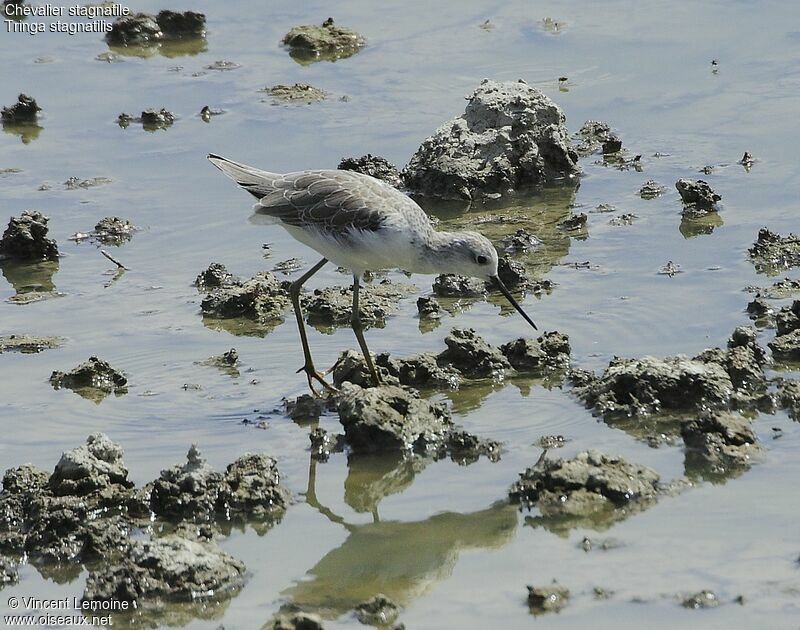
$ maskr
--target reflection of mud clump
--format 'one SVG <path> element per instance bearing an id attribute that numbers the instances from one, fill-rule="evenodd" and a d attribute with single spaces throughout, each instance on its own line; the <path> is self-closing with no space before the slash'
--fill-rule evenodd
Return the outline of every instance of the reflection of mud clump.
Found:
<path id="1" fill-rule="evenodd" d="M 119 395 L 127 393 L 127 378 L 120 372 L 116 370 L 107 362 L 96 357 L 90 357 L 87 361 L 68 372 L 55 371 L 51 374 L 50 382 L 55 389 L 68 388 L 85 397 L 95 400 L 101 400 L 111 393 Z"/>
<path id="2" fill-rule="evenodd" d="M 7 259 L 24 262 L 35 262 L 45 260 L 57 261 L 59 255 L 57 246 L 55 241 L 47 238 L 49 218 L 36 211 L 25 211 L 18 217 L 12 217 L 0 241 L 0 260 Z"/>
<path id="3" fill-rule="evenodd" d="M 471 96 L 464 113 L 441 126 L 422 144 L 403 171 L 403 179 L 411 190 L 428 196 L 457 199 L 471 199 L 491 195 L 509 194 L 515 191 L 536 188 L 549 181 L 571 177 L 578 172 L 577 155 L 569 146 L 564 114 L 556 104 L 540 91 L 522 82 L 496 82 L 485 79 Z"/>
<path id="4" fill-rule="evenodd" d="M 302 612 L 283 613 L 276 617 L 270 630 L 323 630 L 324 626 L 321 617 L 317 614 Z"/>
<path id="5" fill-rule="evenodd" d="M 260 322 L 274 321 L 281 318 L 290 303 L 288 292 L 271 272 L 261 272 L 252 278 L 244 282 L 234 279 L 222 266 L 221 269 L 208 270 L 198 278 L 199 287 L 215 287 L 202 299 L 201 308 L 204 315 L 220 318 L 231 318 L 244 317 Z M 223 284 L 213 284 L 219 281 Z"/>
<path id="6" fill-rule="evenodd" d="M 163 9 L 156 17 L 143 13 L 120 17 L 112 25 L 111 31 L 106 34 L 106 41 L 112 45 L 146 45 L 156 43 L 166 38 L 201 38 L 205 36 L 205 29 L 206 19 L 204 14 L 190 11 L 179 13 Z"/>
<path id="7" fill-rule="evenodd" d="M 15 563 L 10 559 L 0 555 L 0 589 L 2 589 L 5 585 L 10 584 L 12 585 L 17 583 L 19 579 L 17 568 Z"/>
<path id="8" fill-rule="evenodd" d="M 442 404 L 420 399 L 418 395 L 396 386 L 389 385 L 366 389 L 345 382 L 337 398 L 340 421 L 344 428 L 347 442 L 355 452 L 373 452 L 385 450 L 401 450 L 412 449 L 425 451 L 429 446 L 439 444 L 452 425 L 447 408 Z"/>
<path id="9" fill-rule="evenodd" d="M 800 237 L 793 234 L 784 237 L 763 227 L 758 234 L 757 240 L 748 251 L 757 271 L 772 274 L 778 273 L 782 269 L 800 265 Z"/>
<path id="10" fill-rule="evenodd" d="M 528 602 L 531 612 L 535 615 L 543 614 L 549 612 L 559 612 L 568 602 L 570 595 L 569 589 L 555 583 L 545 586 L 527 586 L 528 592 Z"/>
<path id="11" fill-rule="evenodd" d="M 302 83 L 296 83 L 293 85 L 287 85 L 279 84 L 265 90 L 275 101 L 294 103 L 305 103 L 309 104 L 315 102 L 323 101 L 329 95 L 325 91 L 308 84 Z"/>
<path id="12" fill-rule="evenodd" d="M 280 520 L 289 500 L 289 493 L 280 483 L 280 477 L 275 460 L 265 455 L 255 454 L 244 455 L 228 466 L 225 473 L 216 472 L 202 458 L 196 447 L 192 446 L 187 454 L 187 463 L 162 471 L 161 476 L 151 484 L 149 507 L 156 515 L 178 520 L 205 521 L 217 518 L 239 518 L 245 516 L 261 519 Z"/>
<path id="13" fill-rule="evenodd" d="M 691 410 L 710 408 L 724 409 L 730 406 L 752 406 L 760 398 L 763 382 L 764 350 L 756 344 L 753 331 L 744 327 L 735 329 L 726 349 L 712 348 L 691 359 L 684 356 L 670 357 L 663 359 L 648 357 L 637 359 L 614 358 L 601 376 L 583 374 L 575 391 L 589 405 L 602 414 L 630 416 L 670 411 Z"/>
<path id="14" fill-rule="evenodd" d="M 682 179 L 677 180 L 675 186 L 684 204 L 684 212 L 691 213 L 704 213 L 716 210 L 716 203 L 722 199 L 721 195 L 714 192 L 708 183 L 702 180 Z"/>
<path id="15" fill-rule="evenodd" d="M 210 597 L 244 585 L 245 565 L 224 552 L 213 541 L 191 540 L 175 535 L 169 535 L 162 538 L 146 541 L 134 541 L 125 552 L 120 562 L 105 566 L 88 574 L 83 600 L 106 602 L 112 600 L 135 602 L 148 599 L 165 598 L 180 601 L 193 601 L 198 597 Z"/>
<path id="16" fill-rule="evenodd" d="M 349 325 L 352 317 L 352 287 L 328 287 L 314 290 L 312 294 L 302 297 L 302 305 L 310 325 L 321 326 Z M 400 300 L 416 290 L 413 285 L 394 283 L 388 280 L 377 283 L 369 283 L 361 286 L 359 294 L 359 310 L 361 321 L 365 326 L 374 325 L 381 326 L 388 315 L 396 310 Z"/>
<path id="17" fill-rule="evenodd" d="M 658 494 L 659 475 L 651 469 L 640 465 L 631 465 L 621 458 L 608 456 L 593 450 L 580 453 L 572 460 L 544 460 L 520 474 L 520 479 L 511 486 L 509 493 L 511 501 L 529 507 L 537 504 L 544 518 L 562 515 L 581 516 L 612 511 L 636 502 L 655 500 Z"/>
<path id="18" fill-rule="evenodd" d="M 290 53 L 292 57 L 301 62 L 306 62 L 324 59 L 333 60 L 348 57 L 358 52 L 366 43 L 364 37 L 355 31 L 335 24 L 333 18 L 327 18 L 321 26 L 311 25 L 303 25 L 292 28 L 282 39 L 282 43 L 290 48 Z"/>
<path id="19" fill-rule="evenodd" d="M 361 624 L 376 626 L 383 626 L 391 624 L 395 621 L 399 613 L 400 609 L 396 603 L 386 596 L 382 594 L 378 594 L 368 600 L 359 604 L 355 608 L 356 615 Z"/>
<path id="20" fill-rule="evenodd" d="M 752 457 L 760 451 L 756 436 L 747 420 L 742 416 L 726 412 L 706 413 L 699 418 L 684 422 L 681 426 L 681 434 L 687 447 L 686 467 L 687 473 L 698 469 L 704 477 L 723 478 L 731 474 L 730 469 L 746 469 Z"/>
<path id="21" fill-rule="evenodd" d="M 398 169 L 391 163 L 383 157 L 368 154 L 357 158 L 343 158 L 340 162 L 337 168 L 341 170 L 346 170 L 353 171 L 368 175 L 381 180 L 397 188 L 401 187 L 402 183 Z"/>
<path id="22" fill-rule="evenodd" d="M 4 123 L 33 123 L 37 122 L 38 112 L 42 110 L 33 98 L 24 94 L 20 94 L 17 101 L 14 105 L 7 107 L 3 107 L 0 113 L 0 119 Z"/>

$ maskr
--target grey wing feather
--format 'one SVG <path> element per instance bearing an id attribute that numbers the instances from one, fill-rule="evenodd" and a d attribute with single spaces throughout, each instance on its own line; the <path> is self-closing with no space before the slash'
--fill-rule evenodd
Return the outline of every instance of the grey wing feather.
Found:
<path id="1" fill-rule="evenodd" d="M 405 195 L 384 183 L 371 177 L 350 171 L 334 170 L 303 171 L 283 175 L 260 170 L 216 156 L 209 156 L 210 161 L 243 188 L 258 198 L 259 211 L 276 218 L 286 224 L 300 227 L 315 226 L 333 233 L 344 235 L 353 229 L 372 231 L 379 229 L 384 223 L 386 208 L 392 205 L 403 205 L 409 201 Z"/>

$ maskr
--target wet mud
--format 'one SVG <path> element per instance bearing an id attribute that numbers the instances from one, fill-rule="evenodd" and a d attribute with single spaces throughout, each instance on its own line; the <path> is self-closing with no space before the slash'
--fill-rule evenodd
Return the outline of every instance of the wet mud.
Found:
<path id="1" fill-rule="evenodd" d="M 23 334 L 17 335 L 13 335 L 0 336 L 0 353 L 9 352 L 18 352 L 26 354 L 32 354 L 41 352 L 45 350 L 57 348 L 63 344 L 63 339 L 55 336 L 38 336 Z"/>
<path id="2" fill-rule="evenodd" d="M 283 37 L 282 42 L 289 50 L 293 59 L 299 63 L 309 63 L 321 60 L 333 61 L 349 57 L 355 54 L 367 43 L 362 35 L 351 29 L 337 25 L 332 18 L 328 18 L 320 25 L 303 25 L 294 27 Z"/>
<path id="3" fill-rule="evenodd" d="M 49 218 L 36 211 L 25 211 L 18 217 L 12 217 L 0 240 L 0 261 L 7 260 L 22 262 L 37 262 L 45 260 L 58 261 L 59 253 L 56 242 L 52 239 L 47 238 Z"/>
<path id="4" fill-rule="evenodd" d="M 321 89 L 305 83 L 296 83 L 293 85 L 288 85 L 278 84 L 264 90 L 273 100 L 276 103 L 285 103 L 308 104 L 323 101 L 328 97 L 328 93 Z"/>
<path id="5" fill-rule="evenodd" d="M 127 393 L 128 380 L 124 374 L 111 366 L 108 362 L 93 356 L 83 363 L 67 372 L 53 371 L 49 380 L 55 390 L 65 388 L 70 389 L 83 397 L 99 403 L 112 393 L 118 396 Z"/>
<path id="6" fill-rule="evenodd" d="M 143 13 L 139 13 L 118 18 L 112 25 L 111 29 L 106 35 L 106 41 L 113 46 L 144 46 L 158 43 L 166 39 L 197 38 L 204 38 L 206 33 L 206 18 L 204 14 L 191 11 L 181 13 L 168 10 L 163 10 L 155 16 Z"/>
<path id="7" fill-rule="evenodd" d="M 470 97 L 464 113 L 444 124 L 425 140 L 402 172 L 404 182 L 411 191 L 423 195 L 446 199 L 473 199 L 490 196 L 499 196 L 540 187 L 548 182 L 570 178 L 578 173 L 577 155 L 570 146 L 563 112 L 552 100 L 537 89 L 522 82 L 497 82 L 485 79 Z"/>
<path id="8" fill-rule="evenodd" d="M 763 227 L 759 232 L 756 241 L 749 250 L 750 258 L 758 272 L 774 275 L 779 273 L 786 269 L 800 265 L 800 237 L 793 234 L 783 236 Z"/>
<path id="9" fill-rule="evenodd" d="M 374 156 L 371 154 L 367 154 L 358 158 L 350 157 L 342 159 L 337 168 L 341 170 L 346 170 L 353 171 L 372 176 L 385 182 L 397 188 L 402 188 L 402 181 L 398 170 L 396 166 L 381 156 Z"/>

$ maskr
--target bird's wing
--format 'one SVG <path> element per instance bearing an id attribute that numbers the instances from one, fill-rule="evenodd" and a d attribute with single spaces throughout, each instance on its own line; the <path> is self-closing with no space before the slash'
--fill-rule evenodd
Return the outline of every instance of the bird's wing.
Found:
<path id="1" fill-rule="evenodd" d="M 384 210 L 393 193 L 402 194 L 367 176 L 347 171 L 304 171 L 284 175 L 273 182 L 274 189 L 258 201 L 258 211 L 274 217 L 287 224 L 302 227 L 315 227 L 334 233 L 344 233 L 352 229 L 374 231 L 381 227 L 384 221 Z"/>
<path id="2" fill-rule="evenodd" d="M 313 170 L 282 174 L 271 173 L 214 155 L 209 155 L 208 159 L 225 174 L 258 199 L 256 213 L 269 215 L 288 225 L 303 227 L 315 227 L 334 235 L 344 235 L 353 230 L 376 231 L 386 222 L 387 209 L 409 208 L 418 209 L 407 196 L 382 181 L 356 172 L 341 170 Z"/>

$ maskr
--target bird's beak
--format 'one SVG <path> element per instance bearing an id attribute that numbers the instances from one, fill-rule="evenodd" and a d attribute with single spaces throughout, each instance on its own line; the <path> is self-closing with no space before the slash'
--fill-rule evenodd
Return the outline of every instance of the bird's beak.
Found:
<path id="1" fill-rule="evenodd" d="M 490 280 L 494 283 L 501 292 L 511 304 L 523 317 L 534 329 L 538 330 L 537 326 L 529 316 L 525 312 L 510 292 L 502 282 L 498 276 L 489 276 Z"/>

